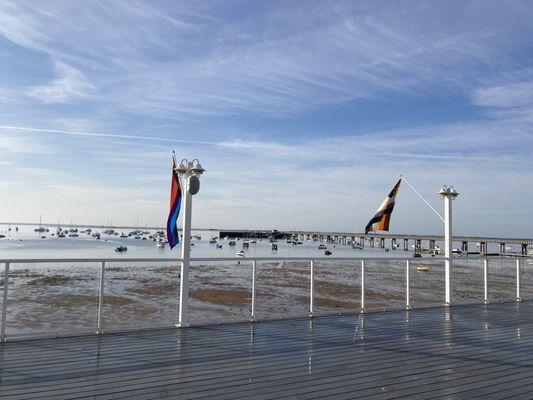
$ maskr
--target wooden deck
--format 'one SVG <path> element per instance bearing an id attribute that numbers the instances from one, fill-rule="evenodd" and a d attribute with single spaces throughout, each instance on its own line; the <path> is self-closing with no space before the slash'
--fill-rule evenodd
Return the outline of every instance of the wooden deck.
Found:
<path id="1" fill-rule="evenodd" d="M 128 399 L 178 398 L 183 399 L 235 399 L 242 398 L 265 399 L 316 399 L 320 398 L 353 399 L 432 398 L 473 399 L 533 398 L 533 302 L 521 302 L 416 310 L 411 312 L 393 311 L 358 315 L 277 321 L 191 328 L 182 330 L 173 329 L 69 338 L 10 342 L 0 345 L 0 397 L 7 399 L 65 399 L 69 398 Z"/>

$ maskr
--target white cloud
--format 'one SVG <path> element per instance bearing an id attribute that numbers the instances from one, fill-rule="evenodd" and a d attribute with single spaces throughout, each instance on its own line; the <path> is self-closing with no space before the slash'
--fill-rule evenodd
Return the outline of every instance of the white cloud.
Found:
<path id="1" fill-rule="evenodd" d="M 431 86 L 444 87 L 452 85 L 461 88 L 469 80 L 474 85 L 478 78 L 472 69 L 498 70 L 506 66 L 507 59 L 500 49 L 512 46 L 512 35 L 501 43 L 492 39 L 501 28 L 497 23 L 483 24 L 484 19 L 472 20 L 472 16 L 479 15 L 499 19 L 499 6 L 471 4 L 469 8 L 440 5 L 432 7 L 410 2 L 408 14 L 402 2 L 389 4 L 386 11 L 376 3 L 353 2 L 309 3 L 303 12 L 299 4 L 285 3 L 282 8 L 266 4 L 250 15 L 235 5 L 235 17 L 228 19 L 232 5 L 222 3 L 190 4 L 172 3 L 171 8 L 133 1 L 115 3 L 50 1 L 44 11 L 25 3 L 6 1 L 0 5 L 0 34 L 17 44 L 46 54 L 57 62 L 59 78 L 52 83 L 30 89 L 29 94 L 45 102 L 68 102 L 87 99 L 98 91 L 103 95 L 93 99 L 127 112 L 177 118 L 211 115 L 235 115 L 246 113 L 277 115 L 313 109 L 320 105 L 338 103 L 368 97 L 383 98 L 392 92 L 417 92 Z M 440 17 L 450 7 L 464 24 Z M 525 16 L 517 13 L 516 27 Z M 498 55 L 498 68 L 493 58 Z"/>
<path id="2" fill-rule="evenodd" d="M 60 61 L 55 61 L 54 66 L 58 77 L 48 84 L 32 87 L 26 92 L 28 96 L 35 98 L 46 103 L 68 103 L 76 101 L 89 99 L 95 96 L 97 89 L 87 78 L 82 72 Z"/>

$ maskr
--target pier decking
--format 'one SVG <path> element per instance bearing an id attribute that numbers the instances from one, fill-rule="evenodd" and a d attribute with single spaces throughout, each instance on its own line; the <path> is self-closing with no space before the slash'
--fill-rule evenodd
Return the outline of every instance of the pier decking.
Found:
<path id="1" fill-rule="evenodd" d="M 0 346 L 0 397 L 7 399 L 68 399 L 72 398 L 127 399 L 178 398 L 183 399 L 235 399 L 239 398 L 270 399 L 274 398 L 297 399 L 333 398 L 338 399 L 445 398 L 463 399 L 482 398 L 532 398 L 533 387 L 533 301 L 518 303 L 500 303 L 402 311 L 377 312 L 368 314 L 272 321 L 180 329 L 169 329 L 65 338 L 7 342 Z"/>

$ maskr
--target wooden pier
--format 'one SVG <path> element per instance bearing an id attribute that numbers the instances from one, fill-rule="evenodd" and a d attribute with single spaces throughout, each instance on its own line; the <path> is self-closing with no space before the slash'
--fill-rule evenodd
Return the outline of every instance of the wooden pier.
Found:
<path id="1" fill-rule="evenodd" d="M 533 303 L 528 301 L 373 313 L 199 327 L 8 342 L 0 345 L 0 399 L 144 399 L 167 398 L 192 399 L 315 399 L 324 398 L 347 399 L 442 398 L 465 399 L 530 399 L 533 392 Z"/>

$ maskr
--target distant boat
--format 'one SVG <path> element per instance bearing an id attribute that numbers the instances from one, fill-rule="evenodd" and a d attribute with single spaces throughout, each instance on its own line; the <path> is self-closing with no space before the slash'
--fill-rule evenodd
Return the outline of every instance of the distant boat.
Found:
<path id="1" fill-rule="evenodd" d="M 426 265 L 421 265 L 417 266 L 417 271 L 420 272 L 428 272 L 430 271 L 430 267 Z"/>
<path id="2" fill-rule="evenodd" d="M 165 246 L 165 242 L 161 241 L 157 242 L 157 247 L 160 248 L 164 248 Z"/>
<path id="3" fill-rule="evenodd" d="M 232 240 L 230 241 L 229 241 L 228 245 L 231 246 L 235 246 L 236 245 L 236 241 Z"/>
<path id="4" fill-rule="evenodd" d="M 49 229 L 42 226 L 42 214 L 40 217 L 39 227 L 33 230 L 36 232 L 40 232 L 42 233 L 44 232 L 48 232 L 49 230 Z"/>
<path id="5" fill-rule="evenodd" d="M 327 248 L 326 245 L 322 244 L 321 243 L 318 247 L 319 250 L 325 250 Z"/>
<path id="6" fill-rule="evenodd" d="M 0 234 L 0 238 L 5 238 L 6 236 L 2 234 Z"/>
<path id="7" fill-rule="evenodd" d="M 278 245 L 274 243 L 272 243 L 271 246 L 271 250 L 273 251 L 277 251 L 278 249 Z"/>
<path id="8" fill-rule="evenodd" d="M 238 257 L 242 257 L 241 258 L 245 257 L 245 254 L 243 250 L 242 250 L 236 253 L 237 258 Z"/>
<path id="9" fill-rule="evenodd" d="M 214 237 L 212 237 L 209 241 L 210 244 L 215 244 L 217 243 L 217 239 Z"/>
<path id="10" fill-rule="evenodd" d="M 223 245 L 221 244 L 217 244 L 216 247 L 218 249 L 222 249 L 223 247 Z"/>
<path id="11" fill-rule="evenodd" d="M 332 251 L 328 250 L 325 250 L 324 255 L 328 256 L 333 254 Z"/>
<path id="12" fill-rule="evenodd" d="M 115 248 L 115 252 L 125 252 L 127 251 L 127 247 L 125 246 L 119 246 Z"/>

